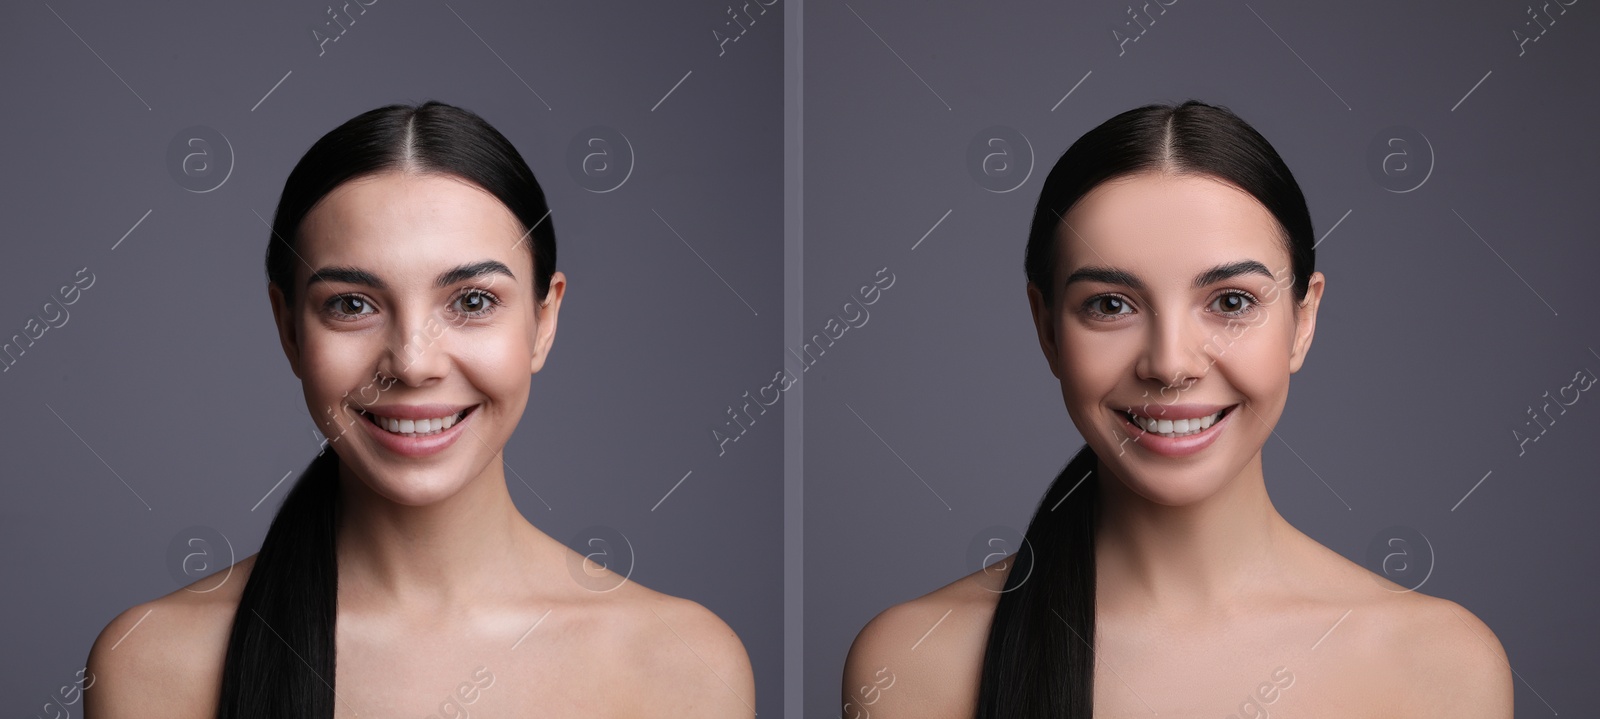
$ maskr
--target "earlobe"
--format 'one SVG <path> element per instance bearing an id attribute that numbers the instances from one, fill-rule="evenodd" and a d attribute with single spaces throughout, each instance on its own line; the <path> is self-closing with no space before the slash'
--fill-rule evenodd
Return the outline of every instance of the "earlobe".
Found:
<path id="1" fill-rule="evenodd" d="M 1316 317 L 1322 295 L 1325 288 L 1325 279 L 1321 272 L 1314 272 L 1308 283 L 1308 289 L 1306 297 L 1296 309 L 1297 326 L 1295 339 L 1290 360 L 1290 374 L 1296 373 L 1303 365 L 1314 336 Z"/>
<path id="2" fill-rule="evenodd" d="M 564 274 L 558 271 L 553 273 L 544 299 L 535 303 L 534 311 L 538 320 L 534 329 L 535 335 L 533 339 L 533 354 L 530 365 L 530 373 L 535 374 L 541 370 L 552 347 L 557 327 L 558 316 L 566 285 Z"/>

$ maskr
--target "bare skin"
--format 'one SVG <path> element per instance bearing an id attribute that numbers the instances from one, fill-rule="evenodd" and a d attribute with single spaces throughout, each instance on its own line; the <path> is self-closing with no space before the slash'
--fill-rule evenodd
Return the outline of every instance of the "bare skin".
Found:
<path id="1" fill-rule="evenodd" d="M 694 601 L 663 595 L 591 562 L 526 521 L 509 494 L 502 452 L 527 404 L 531 380 L 550 352 L 566 279 L 557 271 L 542 302 L 532 286 L 532 258 L 515 217 L 488 192 L 452 177 L 394 172 L 352 181 L 335 189 L 305 218 L 298 283 L 306 283 L 313 268 L 356 267 L 373 273 L 385 287 L 343 281 L 301 284 L 292 303 L 276 286 L 268 289 L 287 359 L 302 384 L 309 410 L 339 455 L 342 513 L 337 542 L 339 574 L 335 677 L 318 677 L 335 688 L 335 716 L 639 716 L 750 717 L 755 702 L 752 669 L 740 639 L 721 619 Z M 91 719 L 215 715 L 229 634 L 254 555 L 224 571 L 120 614 L 102 631 L 89 656 L 84 714 Z M 438 403 L 477 406 L 461 439 L 442 452 L 422 458 L 395 454 L 375 438 L 378 429 L 354 413 L 355 397 L 365 406 Z M 487 260 L 501 263 L 510 274 L 477 275 L 436 287 L 440 272 Z M 375 403 L 362 391 L 376 377 L 387 378 Z"/>
<path id="2" fill-rule="evenodd" d="M 1074 423 L 1098 456 L 1102 521 L 1096 533 L 1095 717 L 1262 717 L 1269 716 L 1510 718 L 1513 680 L 1503 647 L 1485 624 L 1457 603 L 1408 590 L 1353 563 L 1295 529 L 1274 509 L 1266 490 L 1261 451 L 1287 400 L 1288 376 L 1299 370 L 1309 352 L 1325 278 L 1314 272 L 1303 304 L 1288 293 L 1288 256 L 1271 215 L 1250 196 L 1210 177 L 1149 174 L 1103 183 L 1063 218 L 1057 282 L 1086 266 L 1117 268 L 1142 279 L 1143 289 L 1095 280 L 1066 284 L 1050 299 L 1030 284 L 1028 293 L 1041 345 Z M 1008 558 L 944 587 L 881 612 L 860 631 L 848 656 L 841 699 L 845 717 L 974 717 L 988 632 L 1011 562 Z M 1238 405 L 1231 423 L 1206 450 L 1186 457 L 1165 456 L 1143 445 L 1116 413 L 1139 404 L 1147 391 L 1179 403 Z M 1273 270 L 1273 278 L 1238 275 L 1198 288 L 1190 280 L 1207 268 L 1250 258 Z M 1232 318 L 1250 323 L 1225 344 L 1213 341 Z M 1222 299 L 1242 288 L 1252 300 Z"/>

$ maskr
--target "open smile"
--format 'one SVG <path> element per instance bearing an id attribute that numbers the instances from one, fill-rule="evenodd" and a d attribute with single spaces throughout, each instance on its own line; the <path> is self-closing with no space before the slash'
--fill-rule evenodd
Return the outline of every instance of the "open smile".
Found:
<path id="1" fill-rule="evenodd" d="M 360 423 L 367 428 L 367 433 L 380 446 L 397 455 L 412 458 L 426 457 L 442 452 L 454 444 L 476 418 L 476 411 L 482 405 L 474 405 L 456 412 L 438 417 L 418 419 L 401 419 L 385 417 L 359 408 L 354 408 L 365 420 Z"/>
<path id="2" fill-rule="evenodd" d="M 1125 410 L 1115 410 L 1125 430 L 1131 434 L 1135 444 L 1142 446 L 1155 454 L 1171 457 L 1182 457 L 1197 453 L 1212 445 L 1231 422 L 1234 411 L 1239 405 L 1231 405 L 1208 415 L 1179 419 L 1161 419 L 1141 416 Z"/>

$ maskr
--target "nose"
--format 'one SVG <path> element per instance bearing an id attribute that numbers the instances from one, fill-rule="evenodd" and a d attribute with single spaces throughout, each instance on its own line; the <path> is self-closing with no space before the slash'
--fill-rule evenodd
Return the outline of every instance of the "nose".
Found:
<path id="1" fill-rule="evenodd" d="M 386 347 L 379 361 L 379 372 L 409 386 L 418 387 L 445 376 L 451 363 L 448 351 L 449 327 L 432 314 L 400 311 L 395 313 L 396 320 L 391 323 L 385 338 Z"/>
<path id="2" fill-rule="evenodd" d="M 1188 389 L 1196 381 L 1204 376 L 1213 362 L 1204 349 L 1206 339 L 1204 329 L 1193 317 L 1178 311 L 1169 311 L 1158 316 L 1149 324 L 1150 332 L 1145 349 L 1138 361 L 1136 371 L 1139 377 L 1161 382 L 1164 388 Z"/>

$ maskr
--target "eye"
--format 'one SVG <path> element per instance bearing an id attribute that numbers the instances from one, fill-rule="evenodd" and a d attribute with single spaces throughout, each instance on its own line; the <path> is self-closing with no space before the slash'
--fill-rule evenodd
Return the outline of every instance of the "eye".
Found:
<path id="1" fill-rule="evenodd" d="M 456 304 L 461 306 L 460 314 L 470 318 L 479 318 L 487 316 L 502 304 L 501 300 L 490 292 L 477 288 L 470 288 L 457 297 Z"/>
<path id="2" fill-rule="evenodd" d="M 1218 296 L 1213 302 L 1213 305 L 1221 305 L 1220 311 L 1223 315 L 1230 318 L 1242 317 L 1251 313 L 1260 303 L 1255 297 L 1241 290 L 1229 290 Z"/>
<path id="3" fill-rule="evenodd" d="M 1126 314 L 1132 314 L 1131 305 L 1121 295 L 1106 294 L 1089 298 L 1083 305 L 1084 313 L 1095 319 L 1107 319 Z"/>
<path id="4" fill-rule="evenodd" d="M 324 307 L 325 314 L 338 320 L 349 321 L 370 313 L 372 306 L 367 300 L 359 295 L 351 294 L 342 294 L 330 298 Z"/>

